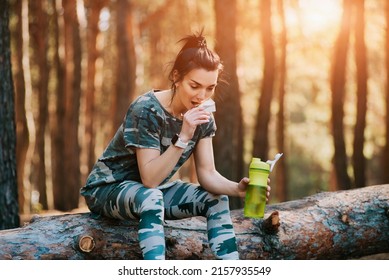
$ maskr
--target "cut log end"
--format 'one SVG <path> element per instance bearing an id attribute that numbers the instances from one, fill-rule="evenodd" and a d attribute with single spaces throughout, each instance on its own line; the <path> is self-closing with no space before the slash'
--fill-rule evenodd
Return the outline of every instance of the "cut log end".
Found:
<path id="1" fill-rule="evenodd" d="M 263 226 L 264 232 L 268 234 L 273 234 L 277 233 L 280 225 L 280 221 L 279 212 L 277 211 L 275 211 L 270 214 L 270 215 L 265 221 L 264 219 Z"/>
<path id="2" fill-rule="evenodd" d="M 78 246 L 81 251 L 87 253 L 91 252 L 95 247 L 95 242 L 94 238 L 88 235 L 84 235 L 79 238 Z"/>
<path id="3" fill-rule="evenodd" d="M 348 214 L 344 213 L 343 213 L 341 217 L 342 222 L 345 224 L 349 224 L 349 218 Z"/>

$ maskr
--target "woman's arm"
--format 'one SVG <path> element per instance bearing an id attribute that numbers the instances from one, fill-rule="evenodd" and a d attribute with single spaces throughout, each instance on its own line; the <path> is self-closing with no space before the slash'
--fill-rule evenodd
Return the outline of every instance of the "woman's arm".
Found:
<path id="1" fill-rule="evenodd" d="M 236 182 L 229 180 L 223 176 L 216 170 L 214 162 L 213 149 L 212 142 L 212 138 L 205 138 L 200 140 L 197 146 L 194 154 L 196 170 L 198 178 L 200 185 L 210 192 L 216 194 L 225 194 L 230 196 L 241 197 L 245 197 L 246 189 L 249 183 L 249 178 L 245 177 L 238 182 Z M 269 200 L 271 188 L 269 184 L 270 184 L 270 179 L 268 179 L 267 194 L 267 201 Z"/>
<path id="2" fill-rule="evenodd" d="M 136 154 L 140 173 L 143 185 L 150 188 L 155 188 L 169 175 L 176 165 L 182 154 L 184 149 L 171 145 L 162 155 L 160 151 L 155 149 L 141 148 L 136 149 Z M 209 122 L 209 113 L 202 108 L 197 107 L 187 111 L 183 117 L 183 123 L 180 134 L 180 138 L 185 142 L 187 142 L 192 138 L 196 128 L 199 125 Z"/>
<path id="3" fill-rule="evenodd" d="M 200 185 L 210 192 L 216 194 L 225 194 L 231 196 L 240 197 L 244 197 L 246 188 L 248 184 L 249 179 L 245 177 L 239 183 L 229 180 L 223 176 L 216 170 L 214 162 L 213 150 L 212 143 L 212 138 L 205 138 L 200 140 L 195 150 L 194 155 L 196 170 L 198 178 Z"/>
<path id="4" fill-rule="evenodd" d="M 181 156 L 184 150 L 173 145 L 172 145 L 161 155 L 159 150 L 153 149 L 136 149 L 136 153 L 138 164 L 139 170 L 141 177 L 143 185 L 150 188 L 154 188 L 158 186 L 171 172 L 174 168 Z"/>

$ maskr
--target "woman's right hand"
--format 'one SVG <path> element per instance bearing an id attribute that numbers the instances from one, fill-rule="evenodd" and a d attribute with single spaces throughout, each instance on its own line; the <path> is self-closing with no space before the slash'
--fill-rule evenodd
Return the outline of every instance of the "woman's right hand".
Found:
<path id="1" fill-rule="evenodd" d="M 207 123 L 210 121 L 210 113 L 206 111 L 205 110 L 204 108 L 200 107 L 196 107 L 187 111 L 183 116 L 183 123 L 180 134 L 180 137 L 182 141 L 187 142 L 191 139 L 192 139 L 197 126 L 202 124 Z"/>

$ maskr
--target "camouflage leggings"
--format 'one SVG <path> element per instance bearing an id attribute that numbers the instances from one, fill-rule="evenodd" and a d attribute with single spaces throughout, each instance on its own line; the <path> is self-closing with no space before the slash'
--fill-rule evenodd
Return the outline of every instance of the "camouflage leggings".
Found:
<path id="1" fill-rule="evenodd" d="M 116 186 L 112 187 L 97 188 L 88 195 L 84 195 L 88 205 L 92 212 L 99 213 L 105 216 L 124 220 L 129 219 L 139 219 L 139 228 L 138 233 L 140 245 L 144 259 L 165 259 L 165 241 L 163 225 L 163 218 L 172 220 L 185 218 L 193 216 L 203 216 L 207 218 L 207 226 L 208 240 L 212 251 L 218 259 L 239 259 L 237 249 L 235 235 L 230 215 L 228 197 L 224 195 L 214 195 L 206 191 L 202 187 L 178 180 L 173 182 L 168 188 L 160 189 L 153 189 L 147 188 L 137 182 L 131 181 L 126 181 Z"/>

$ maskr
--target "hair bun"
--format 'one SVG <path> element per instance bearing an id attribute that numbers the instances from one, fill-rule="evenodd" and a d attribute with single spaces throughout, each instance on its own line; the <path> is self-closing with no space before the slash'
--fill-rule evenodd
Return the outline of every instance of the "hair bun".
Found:
<path id="1" fill-rule="evenodd" d="M 182 80 L 188 73 L 194 69 L 204 69 L 208 71 L 218 71 L 218 75 L 222 72 L 223 68 L 223 64 L 222 64 L 219 56 L 214 52 L 207 47 L 207 43 L 202 29 L 200 32 L 187 36 L 178 41 L 178 43 L 183 43 L 183 46 L 177 55 L 174 62 L 171 70 L 169 74 L 169 80 L 172 82 L 171 87 L 174 94 L 176 91 L 176 83 Z"/>
<path id="2" fill-rule="evenodd" d="M 181 51 L 191 48 L 199 48 L 197 49 L 205 48 L 206 50 L 207 46 L 207 43 L 205 38 L 203 35 L 203 30 L 202 30 L 196 34 L 194 34 L 187 36 L 180 40 L 178 41 L 180 42 L 184 42 L 184 45 Z"/>
<path id="3" fill-rule="evenodd" d="M 201 48 L 207 48 L 207 43 L 205 37 L 202 36 L 198 38 L 198 46 L 196 47 Z"/>

